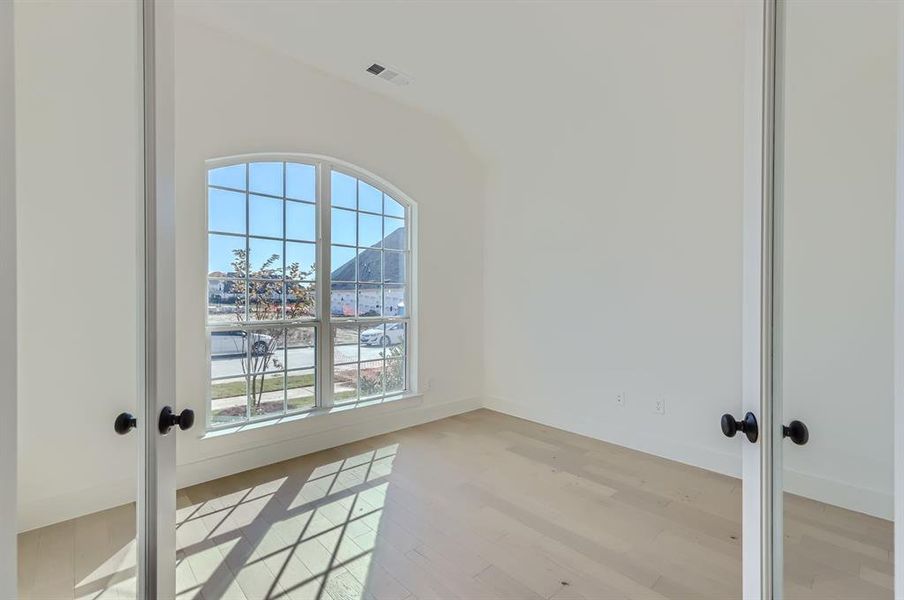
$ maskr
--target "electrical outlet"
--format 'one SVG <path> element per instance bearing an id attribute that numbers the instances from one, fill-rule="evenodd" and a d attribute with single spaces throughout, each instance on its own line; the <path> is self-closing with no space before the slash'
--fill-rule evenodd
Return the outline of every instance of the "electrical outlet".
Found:
<path id="1" fill-rule="evenodd" d="M 621 393 L 617 393 L 615 396 L 615 404 L 618 406 L 625 406 L 626 402 L 626 397 L 624 393 L 623 392 Z"/>
<path id="2" fill-rule="evenodd" d="M 665 399 L 657 399 L 654 403 L 653 411 L 657 414 L 664 415 L 665 413 Z"/>

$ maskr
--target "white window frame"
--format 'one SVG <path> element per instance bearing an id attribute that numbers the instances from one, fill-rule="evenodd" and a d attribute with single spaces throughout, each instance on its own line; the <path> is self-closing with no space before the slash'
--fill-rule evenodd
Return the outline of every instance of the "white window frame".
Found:
<path id="1" fill-rule="evenodd" d="M 354 408 L 417 395 L 417 232 L 417 205 L 410 197 L 388 181 L 347 161 L 324 155 L 304 153 L 254 153 L 215 158 L 205 161 L 203 173 L 205 209 L 203 279 L 205 315 L 204 320 L 205 349 L 207 360 L 205 416 L 206 431 L 215 431 L 327 412 L 340 407 L 334 405 L 333 390 L 334 360 L 332 329 L 336 325 L 361 325 L 406 322 L 405 363 L 405 383 L 401 392 L 341 403 L 341 409 Z M 207 319 L 209 246 L 208 237 L 209 210 L 208 193 L 208 171 L 222 167 L 253 162 L 282 162 L 312 165 L 315 169 L 316 261 L 316 310 L 313 318 L 222 324 L 210 324 Z M 405 266 L 405 317 L 335 317 L 331 315 L 331 220 L 332 198 L 330 184 L 332 170 L 355 178 L 392 197 L 405 208 L 405 217 L 408 259 Z M 310 409 L 279 413 L 228 423 L 212 424 L 210 372 L 210 332 L 226 330 L 285 327 L 313 327 L 315 334 L 315 406 Z"/>

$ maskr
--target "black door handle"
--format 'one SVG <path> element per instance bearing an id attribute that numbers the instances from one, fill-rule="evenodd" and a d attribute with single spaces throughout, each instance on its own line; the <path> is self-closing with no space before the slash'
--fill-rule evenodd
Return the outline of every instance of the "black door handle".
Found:
<path id="1" fill-rule="evenodd" d="M 158 424 L 158 428 L 161 434 L 166 435 L 173 427 L 178 425 L 181 430 L 186 430 L 192 427 L 194 423 L 194 412 L 190 409 L 185 409 L 178 414 L 174 413 L 171 407 L 165 406 L 161 412 Z"/>
<path id="2" fill-rule="evenodd" d="M 114 429 L 118 434 L 123 435 L 127 434 L 129 431 L 137 426 L 137 419 L 129 413 L 123 412 L 117 416 L 114 422 Z"/>
<path id="3" fill-rule="evenodd" d="M 788 426 L 783 426 L 783 437 L 789 438 L 797 445 L 804 445 L 808 442 L 809 434 L 807 426 L 802 422 L 798 420 L 794 420 L 790 422 Z"/>
<path id="4" fill-rule="evenodd" d="M 755 443 L 758 438 L 758 425 L 755 415 L 751 412 L 747 412 L 743 420 L 736 420 L 731 414 L 724 414 L 721 419 L 721 428 L 724 435 L 728 437 L 734 437 L 738 431 L 743 432 L 751 443 Z"/>

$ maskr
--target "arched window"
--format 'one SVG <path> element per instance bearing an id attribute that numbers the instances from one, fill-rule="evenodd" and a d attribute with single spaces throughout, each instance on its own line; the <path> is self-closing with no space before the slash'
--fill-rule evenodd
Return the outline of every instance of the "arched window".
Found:
<path id="1" fill-rule="evenodd" d="M 368 403 L 403 394 L 409 390 L 409 347 L 411 300 L 412 203 L 387 184 L 353 166 L 325 158 L 282 155 L 215 160 L 208 163 L 208 215 L 207 320 L 210 373 L 208 427 L 214 428 L 335 406 Z"/>

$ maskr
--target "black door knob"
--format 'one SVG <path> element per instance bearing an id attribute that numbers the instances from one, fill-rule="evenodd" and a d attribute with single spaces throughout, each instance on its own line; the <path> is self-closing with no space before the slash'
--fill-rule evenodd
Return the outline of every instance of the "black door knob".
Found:
<path id="1" fill-rule="evenodd" d="M 758 425 L 755 415 L 751 412 L 747 412 L 743 420 L 736 420 L 731 414 L 724 414 L 721 419 L 721 428 L 724 435 L 728 437 L 734 437 L 738 431 L 743 432 L 751 443 L 755 443 L 758 438 Z"/>
<path id="2" fill-rule="evenodd" d="M 180 414 L 175 414 L 170 406 L 165 406 L 161 412 L 158 427 L 161 434 L 167 434 L 173 427 L 178 425 L 181 430 L 186 430 L 192 427 L 194 423 L 194 412 L 190 409 L 184 409 Z"/>
<path id="3" fill-rule="evenodd" d="M 809 438 L 809 434 L 807 426 L 802 422 L 798 420 L 793 420 L 787 426 L 783 426 L 783 437 L 789 438 L 797 445 L 803 445 L 807 443 Z"/>
<path id="4" fill-rule="evenodd" d="M 137 426 L 137 419 L 129 413 L 123 412 L 117 416 L 114 422 L 114 429 L 118 434 L 123 435 L 127 434 L 129 431 Z"/>

